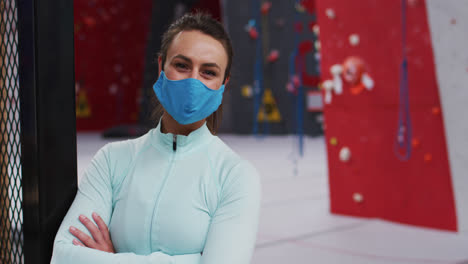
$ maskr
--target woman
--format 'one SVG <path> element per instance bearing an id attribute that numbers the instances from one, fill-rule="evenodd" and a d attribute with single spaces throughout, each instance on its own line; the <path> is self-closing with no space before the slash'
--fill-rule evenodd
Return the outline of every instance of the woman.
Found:
<path id="1" fill-rule="evenodd" d="M 161 52 L 158 60 L 160 72 L 159 77 L 153 88 L 164 110 L 158 126 L 140 138 L 109 144 L 99 150 L 81 180 L 78 192 L 72 205 L 63 221 L 55 239 L 52 263 L 151 263 L 158 264 L 175 263 L 236 264 L 249 263 L 253 252 L 258 224 L 261 191 L 259 177 L 256 171 L 247 161 L 243 160 L 211 132 L 215 133 L 219 115 L 216 111 L 220 105 L 225 84 L 229 81 L 232 53 L 230 40 L 222 25 L 211 17 L 201 14 L 188 14 L 174 22 L 163 36 Z"/>

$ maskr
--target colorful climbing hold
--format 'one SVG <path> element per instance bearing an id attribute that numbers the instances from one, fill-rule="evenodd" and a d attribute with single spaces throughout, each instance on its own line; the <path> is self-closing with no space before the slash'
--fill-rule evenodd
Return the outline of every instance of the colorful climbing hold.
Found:
<path id="1" fill-rule="evenodd" d="M 306 8 L 299 2 L 298 1 L 295 5 L 295 8 L 297 12 L 302 13 L 306 12 Z"/>
<path id="2" fill-rule="evenodd" d="M 330 143 L 332 146 L 336 146 L 338 143 L 338 141 L 336 137 L 333 137 L 330 139 Z"/>
<path id="3" fill-rule="evenodd" d="M 252 27 L 249 31 L 249 35 L 251 39 L 255 39 L 254 40 L 258 38 L 258 30 L 257 32 L 256 28 Z"/>
<path id="4" fill-rule="evenodd" d="M 427 162 L 431 162 L 433 157 L 432 158 L 432 154 L 430 153 L 426 153 L 424 156 L 424 161 Z"/>
<path id="5" fill-rule="evenodd" d="M 313 32 L 317 35 L 321 34 L 320 33 L 320 28 L 318 24 L 315 24 L 313 27 Z"/>
<path id="6" fill-rule="evenodd" d="M 299 87 L 301 84 L 301 82 L 299 77 L 296 73 L 292 78 L 293 85 L 296 87 Z"/>
<path id="7" fill-rule="evenodd" d="M 413 138 L 412 141 L 412 147 L 414 148 L 418 148 L 421 144 L 420 140 L 416 138 Z"/>
<path id="8" fill-rule="evenodd" d="M 243 85 L 241 88 L 241 95 L 246 98 L 252 98 L 253 94 L 253 90 L 251 85 Z"/>
<path id="9" fill-rule="evenodd" d="M 261 7 L 261 11 L 262 15 L 267 15 L 269 12 L 271 8 L 272 4 L 271 2 L 267 1 L 266 1 L 262 3 Z"/>
<path id="10" fill-rule="evenodd" d="M 279 57 L 279 51 L 275 49 L 273 50 L 271 50 L 267 58 L 268 62 L 272 63 L 277 61 Z"/>

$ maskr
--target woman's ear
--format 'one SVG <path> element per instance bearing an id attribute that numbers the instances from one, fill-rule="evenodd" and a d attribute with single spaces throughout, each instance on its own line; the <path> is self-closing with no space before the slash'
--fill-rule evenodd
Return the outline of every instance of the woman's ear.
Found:
<path id="1" fill-rule="evenodd" d="M 224 84 L 226 87 L 230 79 L 230 74 L 229 74 L 224 81 L 223 85 Z"/>
<path id="2" fill-rule="evenodd" d="M 162 67 L 162 58 L 160 55 L 158 58 L 158 62 L 159 72 L 158 77 L 160 75 L 163 68 Z"/>

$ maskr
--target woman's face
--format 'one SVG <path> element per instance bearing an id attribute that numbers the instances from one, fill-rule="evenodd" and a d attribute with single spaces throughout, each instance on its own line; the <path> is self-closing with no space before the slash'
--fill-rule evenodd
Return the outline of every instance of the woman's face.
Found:
<path id="1" fill-rule="evenodd" d="M 220 88 L 223 83 L 225 70 L 226 70 L 228 58 L 225 50 L 222 44 L 214 38 L 199 31 L 183 31 L 176 35 L 168 49 L 166 59 L 164 66 L 164 71 L 168 79 L 173 80 L 178 80 L 190 78 L 198 79 L 211 89 L 216 90 Z M 162 61 L 159 56 L 159 69 L 162 69 L 161 65 Z"/>

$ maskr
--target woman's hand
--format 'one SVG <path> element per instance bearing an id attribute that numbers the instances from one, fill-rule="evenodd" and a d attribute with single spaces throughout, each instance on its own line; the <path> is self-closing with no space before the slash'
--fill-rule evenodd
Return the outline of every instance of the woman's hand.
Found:
<path id="1" fill-rule="evenodd" d="M 83 215 L 80 215 L 79 219 L 82 224 L 88 229 L 92 236 L 92 237 L 72 226 L 71 226 L 69 230 L 71 234 L 72 234 L 80 240 L 74 239 L 73 242 L 74 245 L 82 246 L 95 249 L 106 252 L 115 253 L 115 252 L 110 236 L 108 228 L 100 216 L 93 212 L 92 216 L 97 225 L 97 226 L 89 219 Z"/>

